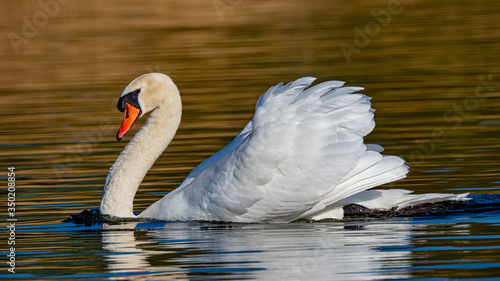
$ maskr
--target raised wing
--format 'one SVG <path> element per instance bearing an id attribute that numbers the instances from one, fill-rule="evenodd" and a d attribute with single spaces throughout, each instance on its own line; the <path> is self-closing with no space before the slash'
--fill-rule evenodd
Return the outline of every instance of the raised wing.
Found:
<path id="1" fill-rule="evenodd" d="M 157 212 L 170 213 L 165 219 L 240 221 L 246 222 L 267 221 L 286 221 L 296 217 L 312 208 L 318 202 L 334 190 L 337 183 L 353 169 L 366 151 L 366 147 L 363 143 L 363 137 L 374 128 L 373 113 L 368 97 L 362 94 L 354 93 L 362 89 L 358 87 L 340 87 L 345 83 L 338 81 L 328 81 L 306 89 L 316 78 L 305 77 L 285 85 L 281 84 L 272 87 L 258 99 L 254 118 L 230 144 L 198 166 L 178 189 L 150 207 L 149 213 L 158 218 Z M 146 209 L 144 216 L 149 215 Z"/>

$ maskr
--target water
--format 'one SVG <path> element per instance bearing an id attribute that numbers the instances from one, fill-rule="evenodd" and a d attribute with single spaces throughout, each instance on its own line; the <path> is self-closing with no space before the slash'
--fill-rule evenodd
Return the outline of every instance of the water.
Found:
<path id="1" fill-rule="evenodd" d="M 108 169 L 131 135 L 144 121 L 138 122 L 122 143 L 114 140 L 122 115 L 116 109 L 116 100 L 128 82 L 145 72 L 158 71 L 170 75 L 180 88 L 183 101 L 183 119 L 176 138 L 146 177 L 135 199 L 135 211 L 140 211 L 176 187 L 193 167 L 229 142 L 250 119 L 258 96 L 274 84 L 310 75 L 322 81 L 333 79 L 347 81 L 348 85 L 363 86 L 367 95 L 373 97 L 377 126 L 365 141 L 383 144 L 387 153 L 402 156 L 413 170 L 407 179 L 385 186 L 424 192 L 496 194 L 500 191 L 499 76 L 500 33 L 497 27 L 500 5 L 492 1 L 454 1 L 449 3 L 421 1 L 345 1 L 149 1 L 142 3 L 131 1 L 71 1 L 42 8 L 36 1 L 2 2 L 0 65 L 0 155 L 4 172 L 1 179 L 7 189 L 7 167 L 16 167 L 16 274 L 9 273 L 7 233 L 3 227 L 3 268 L 0 278 L 77 280 L 98 279 L 290 279 L 351 280 L 400 279 L 423 280 L 500 278 L 500 215 L 497 211 L 430 218 L 304 224 L 252 225 L 192 223 L 132 223 L 87 227 L 60 223 L 69 215 L 97 206 Z M 7 226 L 7 195 L 5 191 L 2 206 L 3 225 Z"/>

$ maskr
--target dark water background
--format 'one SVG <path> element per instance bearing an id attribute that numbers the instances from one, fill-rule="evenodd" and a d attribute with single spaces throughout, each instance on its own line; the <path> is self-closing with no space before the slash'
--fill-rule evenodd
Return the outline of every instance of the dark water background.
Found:
<path id="1" fill-rule="evenodd" d="M 121 280 L 210 279 L 289 279 L 350 280 L 443 278 L 458 279 L 500 277 L 500 213 L 493 212 L 436 218 L 383 221 L 272 225 L 219 225 L 195 223 L 139 223 L 85 227 L 60 223 L 70 214 L 97 207 L 108 169 L 126 142 L 116 142 L 115 135 L 123 116 L 116 109 L 116 102 L 123 88 L 135 77 L 148 72 L 162 72 L 171 76 L 180 89 L 183 101 L 183 119 L 176 138 L 146 177 L 135 199 L 135 211 L 141 211 L 177 186 L 196 165 L 228 143 L 251 118 L 257 98 L 273 84 L 306 76 L 347 81 L 348 85 L 365 87 L 364 93 L 373 97 L 377 126 L 366 141 L 383 145 L 387 153 L 405 157 L 412 171 L 409 177 L 386 187 L 410 189 L 417 193 L 436 192 L 448 193 L 497 194 L 500 189 L 500 68 L 500 31 L 498 20 L 500 5 L 495 1 L 263 1 L 259 0 L 171 1 L 40 1 L 1 1 L 0 32 L 0 157 L 4 173 L 0 177 L 5 188 L 0 213 L 7 227 L 7 167 L 16 167 L 16 275 L 7 272 L 8 232 L 2 233 L 3 278 L 76 280 L 99 279 Z M 140 127 L 141 122 L 134 126 L 132 133 Z"/>

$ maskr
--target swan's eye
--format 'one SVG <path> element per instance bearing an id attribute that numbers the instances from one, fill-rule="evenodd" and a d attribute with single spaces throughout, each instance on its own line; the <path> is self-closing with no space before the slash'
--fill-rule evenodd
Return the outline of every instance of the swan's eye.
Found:
<path id="1" fill-rule="evenodd" d="M 137 89 L 129 93 L 129 94 L 136 95 L 140 93 L 141 89 L 140 87 L 139 89 Z"/>

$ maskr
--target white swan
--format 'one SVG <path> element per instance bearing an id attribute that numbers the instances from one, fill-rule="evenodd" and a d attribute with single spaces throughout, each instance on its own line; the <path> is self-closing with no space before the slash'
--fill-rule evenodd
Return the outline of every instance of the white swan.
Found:
<path id="1" fill-rule="evenodd" d="M 338 81 L 330 81 L 308 88 L 315 78 L 305 77 L 285 85 L 281 84 L 272 87 L 257 100 L 254 117 L 234 140 L 217 153 L 203 162 L 191 172 L 179 187 L 143 211 L 139 216 L 165 220 L 207 220 L 241 222 L 288 222 L 300 218 L 314 219 L 333 218 L 343 218 L 343 205 L 355 203 L 371 208 L 384 208 L 401 207 L 426 202 L 449 200 L 464 200 L 466 195 L 438 194 L 409 195 L 407 190 L 367 190 L 373 187 L 404 178 L 409 170 L 402 159 L 395 156 L 382 156 L 383 147 L 376 145 L 364 145 L 363 139 L 375 126 L 369 97 L 356 92 L 363 89 L 358 87 L 341 87 L 345 83 Z M 151 112 L 145 123 L 124 149 L 112 166 L 106 181 L 100 206 L 101 213 L 119 217 L 135 217 L 133 210 L 133 200 L 139 186 L 147 172 L 171 141 L 180 123 L 182 107 L 178 89 L 168 76 L 158 73 L 150 73 L 138 77 L 125 88 L 118 102 L 119 111 L 124 111 L 124 119 L 116 138 L 120 140 L 138 118 L 146 113 Z"/>

